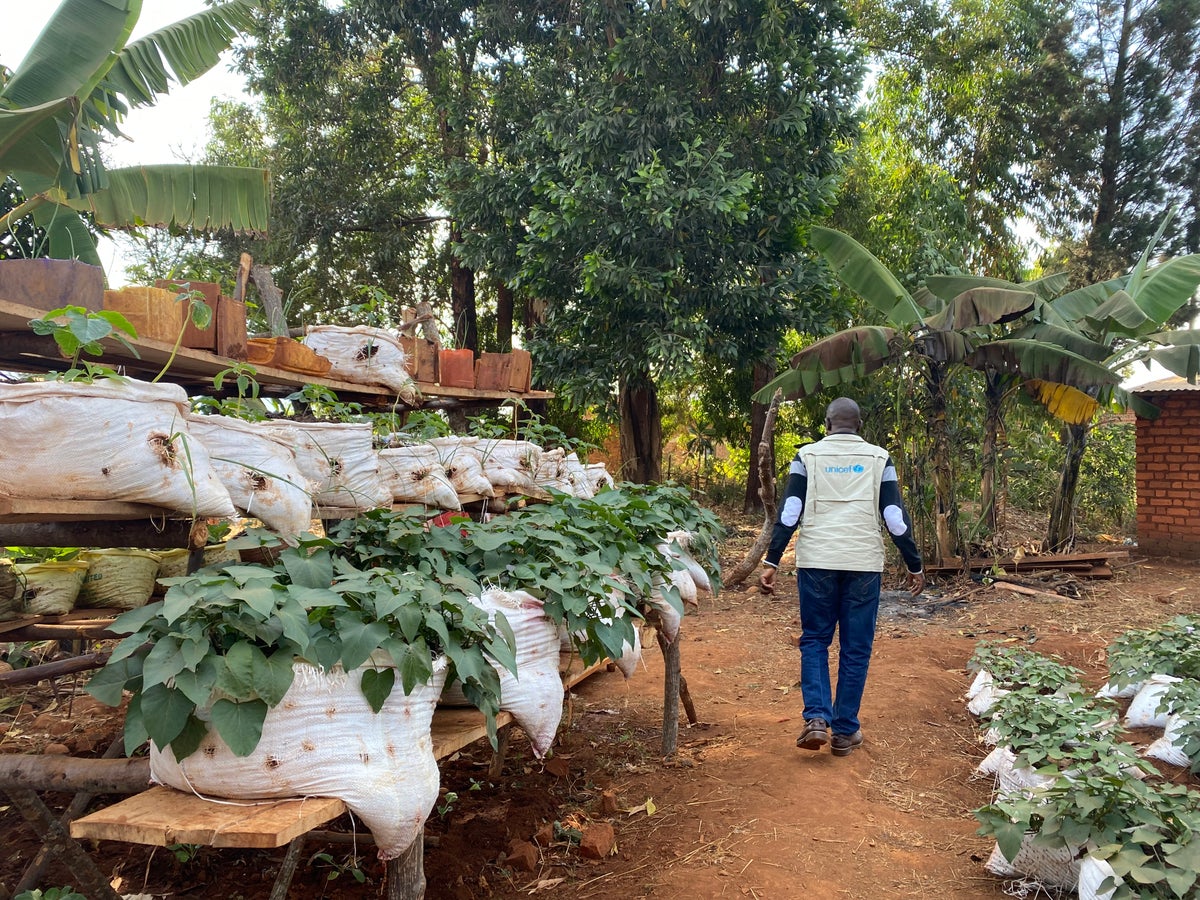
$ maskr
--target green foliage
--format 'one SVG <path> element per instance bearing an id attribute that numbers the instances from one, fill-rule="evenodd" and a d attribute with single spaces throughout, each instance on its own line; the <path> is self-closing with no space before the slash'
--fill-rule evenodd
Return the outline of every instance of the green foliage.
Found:
<path id="1" fill-rule="evenodd" d="M 1107 648 L 1109 683 L 1114 689 L 1122 689 L 1130 685 L 1141 683 L 1154 674 L 1171 675 L 1188 678 L 1200 678 L 1200 616 L 1177 616 L 1156 627 L 1128 630 L 1119 635 Z"/>
<path id="2" fill-rule="evenodd" d="M 1197 877 L 1196 859 L 1200 844 L 1192 841 L 1200 822 L 1200 795 L 1185 786 L 1159 783 L 1156 770 L 1120 738 L 1120 729 L 1111 702 L 1098 702 L 1073 685 L 1051 695 L 1038 685 L 1039 673 L 1063 669 L 1057 662 L 1039 662 L 1026 650 L 1006 655 L 1002 648 L 984 647 L 977 653 L 978 661 L 1005 673 L 1014 689 L 995 703 L 987 726 L 996 730 L 1000 746 L 1009 746 L 1018 757 L 1017 766 L 1028 766 L 1053 779 L 1048 786 L 1005 794 L 976 811 L 981 834 L 993 836 L 1007 859 L 1013 861 L 1029 835 L 1037 846 L 1082 848 L 1111 864 L 1119 882 L 1115 897 L 1188 897 Z M 1181 707 L 1200 699 L 1200 693 L 1177 694 Z M 1021 686 L 1019 680 L 1027 672 L 1036 680 Z"/>
<path id="3" fill-rule="evenodd" d="M 64 307 L 51 310 L 38 319 L 30 320 L 29 325 L 35 334 L 51 336 L 63 354 L 71 360 L 70 370 L 79 370 L 81 352 L 97 357 L 103 354 L 102 339 L 111 337 L 118 341 L 136 358 L 141 357 L 126 337 L 137 339 L 137 333 L 131 323 L 121 314 L 110 310 L 91 312 L 82 307 L 69 305 Z"/>
<path id="4" fill-rule="evenodd" d="M 974 671 L 985 670 L 989 672 L 996 686 L 1009 689 L 1021 687 L 1043 694 L 1059 693 L 1079 686 L 1083 676 L 1079 670 L 1026 648 L 986 642 L 982 642 L 977 647 L 968 663 L 968 668 Z"/>
<path id="5" fill-rule="evenodd" d="M 1182 751 L 1190 761 L 1189 770 L 1193 772 L 1200 772 L 1200 681 L 1191 675 L 1180 682 L 1169 684 L 1160 704 L 1170 714 L 1176 717 L 1171 730 L 1174 736 L 1172 743 Z"/>
<path id="6" fill-rule="evenodd" d="M 85 896 L 74 891 L 71 886 L 27 890 L 17 894 L 14 900 L 86 900 Z"/>
<path id="7" fill-rule="evenodd" d="M 306 661 L 327 670 L 339 665 L 349 671 L 365 664 L 371 669 L 362 679 L 363 694 L 377 712 L 391 693 L 393 666 L 406 694 L 431 676 L 433 658 L 444 653 L 454 671 L 484 702 L 480 705 L 493 716 L 498 708 L 499 681 L 487 659 L 494 659 L 512 670 L 515 665 L 510 638 L 487 623 L 487 615 L 466 599 L 479 591 L 478 582 L 459 576 L 442 580 L 434 573 L 354 567 L 329 540 L 309 538 L 296 547 L 278 550 L 274 566 L 227 565 L 170 581 L 165 600 L 122 614 L 112 625 L 113 632 L 130 635 L 117 646 L 105 668 L 90 681 L 87 690 L 102 701 L 116 706 L 124 689 L 134 692 L 125 726 L 126 749 L 131 752 L 148 737 L 183 759 L 194 751 L 209 726 L 197 717 L 196 710 L 210 707 L 212 724 L 236 755 L 246 756 L 257 746 L 267 709 L 278 703 L 292 683 L 294 660 Z"/>
<path id="8" fill-rule="evenodd" d="M 326 852 L 319 852 L 312 855 L 309 860 L 309 866 L 328 870 L 326 877 L 326 881 L 333 881 L 345 874 L 349 874 L 358 884 L 365 884 L 368 878 L 362 867 L 363 862 L 357 855 L 351 855 L 341 862 Z"/>
<path id="9" fill-rule="evenodd" d="M 418 572 L 451 585 L 468 579 L 507 590 L 524 590 L 543 601 L 546 614 L 573 635 L 583 660 L 589 664 L 605 657 L 620 658 L 624 644 L 632 642 L 639 602 L 656 590 L 655 580 L 670 571 L 675 563 L 655 549 L 669 531 L 684 530 L 696 535 L 688 549 L 719 587 L 719 566 L 716 553 L 722 527 L 713 514 L 694 505 L 685 489 L 668 485 L 654 486 L 621 485 L 590 500 L 557 495 L 552 502 L 519 509 L 485 523 L 457 523 L 452 527 L 426 530 L 423 520 L 388 511 L 376 511 L 336 524 L 329 535 L 355 565 Z M 682 613 L 682 602 L 675 587 L 662 588 L 663 596 Z M 627 610 L 631 615 L 613 615 L 614 608 Z M 464 691 L 473 700 L 469 683 Z"/>
<path id="10" fill-rule="evenodd" d="M 1099 425 L 1091 430 L 1088 440 L 1088 450 L 1080 465 L 1080 485 L 1076 495 L 1078 515 L 1081 524 L 1093 532 L 1123 533 L 1136 520 L 1136 426 L 1130 422 Z"/>

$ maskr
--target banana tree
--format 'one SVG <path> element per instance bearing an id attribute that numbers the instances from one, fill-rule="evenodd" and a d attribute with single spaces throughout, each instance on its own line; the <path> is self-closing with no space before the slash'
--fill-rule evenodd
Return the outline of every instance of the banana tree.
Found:
<path id="1" fill-rule="evenodd" d="M 141 0 L 62 0 L 21 63 L 0 84 L 0 180 L 11 175 L 27 199 L 0 219 L 1 229 L 29 215 L 47 234 L 49 255 L 100 264 L 93 237 L 80 215 L 89 212 L 99 227 L 134 228 L 150 224 L 262 234 L 267 228 L 269 200 L 268 174 L 264 170 L 189 166 L 159 166 L 106 170 L 100 154 L 104 136 L 121 136 L 120 126 L 131 106 L 149 106 L 175 82 L 185 84 L 212 68 L 240 31 L 249 27 L 257 0 L 229 0 L 131 42 L 129 38 L 141 12 Z"/>
<path id="2" fill-rule="evenodd" d="M 1170 221 L 1168 215 L 1130 273 L 1078 288 L 1039 305 L 1029 324 L 1013 335 L 1013 341 L 1058 344 L 1119 374 L 1138 363 L 1156 363 L 1194 383 L 1200 371 L 1200 332 L 1193 330 L 1163 331 L 1174 314 L 1193 297 L 1200 282 L 1200 254 L 1177 257 L 1151 267 L 1152 252 Z M 1025 387 L 1064 424 L 1064 462 L 1052 504 L 1045 546 L 1054 552 L 1072 544 L 1074 508 L 1080 468 L 1094 416 L 1102 408 L 1131 409 L 1143 417 L 1156 417 L 1158 409 L 1116 383 L 1086 387 L 1067 377 L 1037 377 L 1025 380 Z M 980 360 L 996 368 L 1023 369 L 1003 344 L 979 349 Z M 994 283 L 994 279 L 960 279 L 956 288 L 971 284 Z"/>
<path id="3" fill-rule="evenodd" d="M 1119 378 L 1097 362 L 1066 348 L 1031 338 L 1016 339 L 994 328 L 1014 322 L 1031 313 L 1060 280 L 1046 279 L 1026 285 L 976 279 L 959 289 L 951 279 L 934 283 L 941 293 L 950 293 L 949 301 L 928 288 L 911 295 L 894 275 L 852 237 L 831 229 L 813 228 L 809 241 L 830 263 L 838 277 L 883 315 L 888 325 L 855 327 L 820 340 L 793 357 L 790 367 L 754 397 L 760 399 L 781 388 L 786 399 L 795 399 L 860 379 L 888 363 L 914 362 L 920 372 L 926 395 L 934 496 L 934 526 L 938 557 L 944 561 L 960 554 L 960 542 L 947 411 L 947 384 L 953 365 L 1000 368 L 1028 379 L 1048 380 L 1064 378 L 1074 386 L 1087 390 L 1115 384 Z M 998 424 L 999 414 L 988 418 Z"/>

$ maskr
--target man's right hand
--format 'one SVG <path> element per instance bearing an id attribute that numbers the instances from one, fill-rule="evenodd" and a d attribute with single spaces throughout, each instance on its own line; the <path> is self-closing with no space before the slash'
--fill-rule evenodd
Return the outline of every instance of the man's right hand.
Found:
<path id="1" fill-rule="evenodd" d="M 759 588 L 761 593 L 769 595 L 774 593 L 774 581 L 777 569 L 767 565 L 760 576 L 759 583 Z"/>

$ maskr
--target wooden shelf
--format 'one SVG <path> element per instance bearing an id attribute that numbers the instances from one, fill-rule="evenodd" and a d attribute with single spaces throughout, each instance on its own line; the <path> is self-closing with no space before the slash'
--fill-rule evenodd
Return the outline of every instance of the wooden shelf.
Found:
<path id="1" fill-rule="evenodd" d="M 348 382 L 298 373 L 274 367 L 255 365 L 256 379 L 264 396 L 287 395 L 311 383 L 331 389 L 342 399 L 352 399 L 375 407 L 419 408 L 429 401 L 495 402 L 511 399 L 551 399 L 555 394 L 545 391 L 516 392 L 454 387 L 416 382 L 421 399 L 412 405 L 399 401 L 391 390 L 382 386 Z M 0 371 L 39 373 L 63 368 L 66 363 L 52 337 L 35 335 L 29 328 L 29 321 L 43 316 L 45 311 L 0 298 Z M 138 339 L 130 342 L 137 351 L 137 357 L 118 341 L 110 338 L 103 341 L 104 353 L 97 361 L 137 378 L 153 378 L 172 356 L 172 344 L 150 339 Z M 234 365 L 235 361 L 204 350 L 179 348 L 164 379 L 190 390 L 212 394 L 214 377 Z"/>

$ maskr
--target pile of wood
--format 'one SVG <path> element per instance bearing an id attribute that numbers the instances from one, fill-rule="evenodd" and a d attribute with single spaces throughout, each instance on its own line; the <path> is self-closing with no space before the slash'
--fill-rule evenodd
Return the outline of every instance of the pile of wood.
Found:
<path id="1" fill-rule="evenodd" d="M 924 566 L 929 575 L 962 573 L 968 568 L 972 572 L 985 572 L 999 569 L 1010 575 L 1037 571 L 1056 570 L 1084 578 L 1111 578 L 1113 574 L 1113 564 L 1128 559 L 1128 550 L 1115 550 L 1087 553 L 1050 554 L 997 557 L 973 557 L 965 566 L 961 559 L 955 558 L 941 564 Z"/>

